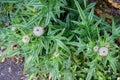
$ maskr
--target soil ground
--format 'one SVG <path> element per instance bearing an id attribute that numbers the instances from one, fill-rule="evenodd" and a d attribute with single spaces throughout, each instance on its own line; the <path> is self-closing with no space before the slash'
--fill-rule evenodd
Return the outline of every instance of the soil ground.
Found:
<path id="1" fill-rule="evenodd" d="M 0 80 L 25 80 L 25 76 L 23 74 L 24 63 L 22 62 L 17 63 L 12 60 L 12 58 L 7 58 L 3 61 L 5 62 L 0 63 Z"/>

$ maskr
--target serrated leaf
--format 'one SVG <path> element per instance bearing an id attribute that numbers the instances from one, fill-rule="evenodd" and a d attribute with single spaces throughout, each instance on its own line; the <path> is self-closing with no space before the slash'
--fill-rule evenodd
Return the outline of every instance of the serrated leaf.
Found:
<path id="1" fill-rule="evenodd" d="M 70 51 L 66 45 L 61 41 L 57 39 L 56 38 L 57 44 L 60 48 L 61 46 L 61 48 L 69 53 L 70 53 Z"/>
<path id="2" fill-rule="evenodd" d="M 86 20 L 86 16 L 85 16 L 84 12 L 78 2 L 79 1 L 74 0 L 78 10 L 80 16 L 83 22 L 87 21 Z"/>
<path id="3" fill-rule="evenodd" d="M 94 74 L 94 72 L 95 68 L 90 68 L 88 71 L 88 73 L 86 79 L 87 80 L 91 80 L 91 79 Z"/>
<path id="4" fill-rule="evenodd" d="M 90 13 L 89 12 L 88 20 L 91 22 L 93 19 L 94 15 L 94 11 L 93 7 Z"/>

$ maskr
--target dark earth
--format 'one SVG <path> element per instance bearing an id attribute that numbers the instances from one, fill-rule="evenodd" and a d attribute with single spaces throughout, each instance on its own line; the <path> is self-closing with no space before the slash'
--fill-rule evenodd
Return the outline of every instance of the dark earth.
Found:
<path id="1" fill-rule="evenodd" d="M 120 14 L 120 9 L 114 7 L 109 1 L 110 0 L 89 0 L 89 2 L 96 2 L 96 6 L 95 7 L 101 10 L 102 10 L 102 11 L 114 16 L 119 16 Z M 113 2 L 114 3 L 118 3 L 116 4 L 120 5 L 120 0 L 112 0 Z"/>
<path id="2" fill-rule="evenodd" d="M 23 72 L 24 64 L 22 60 L 21 59 L 21 62 L 19 58 L 19 62 L 16 63 L 13 59 L 13 58 L 8 58 L 4 59 L 4 61 L 0 63 L 0 80 L 26 80 L 24 74 L 23 76 Z M 14 58 L 14 59 L 15 59 L 16 58 Z"/>

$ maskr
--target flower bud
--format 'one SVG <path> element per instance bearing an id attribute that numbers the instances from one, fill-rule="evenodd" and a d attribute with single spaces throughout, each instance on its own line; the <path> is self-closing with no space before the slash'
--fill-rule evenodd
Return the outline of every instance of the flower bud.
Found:
<path id="1" fill-rule="evenodd" d="M 30 39 L 28 35 L 25 36 L 24 35 L 22 41 L 25 43 L 29 43 Z"/>
<path id="2" fill-rule="evenodd" d="M 95 45 L 93 49 L 95 53 L 96 52 L 97 52 L 99 48 L 97 45 L 96 46 Z"/>

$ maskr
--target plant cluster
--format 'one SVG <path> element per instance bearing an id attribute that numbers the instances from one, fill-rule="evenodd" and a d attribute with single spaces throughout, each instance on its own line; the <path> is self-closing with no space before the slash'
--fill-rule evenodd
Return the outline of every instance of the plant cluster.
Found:
<path id="1" fill-rule="evenodd" d="M 119 70 L 120 62 L 120 50 L 119 46 L 115 43 L 115 39 L 120 38 L 120 25 L 115 23 L 117 22 L 112 18 L 112 24 L 108 24 L 105 20 L 104 15 L 101 19 L 94 14 L 94 9 L 95 3 L 90 3 L 86 0 L 30 0 L 7 0 L 5 1 L 0 1 L 0 47 L 5 50 L 0 52 L 1 58 L 6 57 L 12 57 L 16 55 L 22 56 L 25 60 L 24 67 L 24 74 L 27 74 L 29 80 L 36 79 L 37 75 L 43 80 L 96 80 L 94 79 L 101 80 L 111 80 L 115 79 L 120 76 L 120 68 Z"/>

